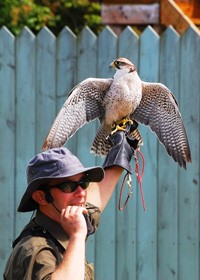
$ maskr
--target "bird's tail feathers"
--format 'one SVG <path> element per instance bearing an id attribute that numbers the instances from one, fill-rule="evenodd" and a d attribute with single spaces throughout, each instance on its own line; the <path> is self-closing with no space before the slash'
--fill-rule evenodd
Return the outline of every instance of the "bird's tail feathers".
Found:
<path id="1" fill-rule="evenodd" d="M 111 145 L 108 139 L 107 139 L 109 134 L 111 133 L 107 132 L 110 130 L 104 125 L 106 124 L 102 123 L 96 135 L 91 148 L 91 152 L 95 153 L 95 155 L 99 155 L 106 156 L 108 153 L 111 147 Z M 138 142 L 137 146 L 140 147 L 140 145 L 143 145 L 143 141 L 139 131 L 138 128 L 137 128 L 130 132 L 129 137 L 133 140 L 137 140 Z"/>
<path id="2" fill-rule="evenodd" d="M 109 134 L 106 130 L 104 125 L 103 122 L 98 130 L 94 140 L 90 151 L 95 153 L 95 155 L 100 155 L 104 156 L 108 154 L 110 147 L 111 147 L 107 139 L 108 134 Z"/>
<path id="3" fill-rule="evenodd" d="M 134 130 L 130 133 L 130 137 L 134 140 L 138 140 L 138 142 L 137 146 L 140 147 L 140 145 L 143 145 L 143 140 L 141 135 L 137 127 L 135 130 Z"/>

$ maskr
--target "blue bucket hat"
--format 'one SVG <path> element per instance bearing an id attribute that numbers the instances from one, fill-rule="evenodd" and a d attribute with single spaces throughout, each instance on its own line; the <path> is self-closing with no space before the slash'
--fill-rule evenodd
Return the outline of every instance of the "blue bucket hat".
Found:
<path id="1" fill-rule="evenodd" d="M 27 183 L 28 185 L 19 205 L 18 210 L 20 212 L 25 212 L 32 211 L 37 209 L 38 205 L 32 198 L 32 194 L 43 185 L 47 184 L 49 182 L 53 179 L 62 179 L 82 173 L 87 173 L 91 182 L 100 182 L 104 177 L 104 172 L 103 168 L 99 166 L 95 167 L 91 167 L 85 168 L 75 155 L 74 156 L 65 146 L 60 148 L 56 148 L 50 149 L 39 154 L 32 158 L 28 165 L 27 170 Z"/>

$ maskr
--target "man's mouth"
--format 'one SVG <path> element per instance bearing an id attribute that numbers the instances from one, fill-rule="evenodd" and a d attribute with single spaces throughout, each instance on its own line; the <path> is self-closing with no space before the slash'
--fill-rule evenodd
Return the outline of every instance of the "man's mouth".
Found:
<path id="1" fill-rule="evenodd" d="M 83 203 L 74 203 L 71 205 L 76 206 L 85 207 L 85 204 Z"/>

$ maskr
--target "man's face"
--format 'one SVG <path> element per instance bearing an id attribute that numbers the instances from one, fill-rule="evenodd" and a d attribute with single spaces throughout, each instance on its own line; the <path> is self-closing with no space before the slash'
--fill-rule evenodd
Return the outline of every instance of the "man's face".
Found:
<path id="1" fill-rule="evenodd" d="M 75 191 L 70 193 L 66 193 L 61 190 L 55 186 L 50 189 L 50 192 L 53 198 L 53 202 L 56 206 L 58 209 L 63 210 L 61 209 L 68 207 L 66 206 L 75 205 L 84 206 L 86 202 L 87 194 L 87 190 L 82 188 L 79 184 Z M 65 181 L 74 182 L 80 181 L 84 176 L 84 174 L 82 173 L 77 175 L 66 178 Z M 50 183 L 53 185 L 55 185 L 54 181 Z"/>

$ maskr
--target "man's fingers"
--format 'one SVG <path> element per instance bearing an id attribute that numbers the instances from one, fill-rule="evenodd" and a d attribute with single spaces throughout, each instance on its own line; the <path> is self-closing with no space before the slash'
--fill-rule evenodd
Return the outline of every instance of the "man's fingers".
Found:
<path id="1" fill-rule="evenodd" d="M 62 209 L 61 213 L 64 215 L 64 214 L 69 215 L 73 215 L 78 213 L 87 214 L 88 211 L 85 207 L 79 206 L 72 205 L 74 206 L 69 206 L 65 209 Z"/>

